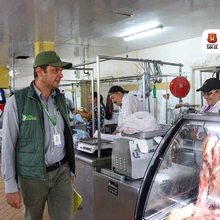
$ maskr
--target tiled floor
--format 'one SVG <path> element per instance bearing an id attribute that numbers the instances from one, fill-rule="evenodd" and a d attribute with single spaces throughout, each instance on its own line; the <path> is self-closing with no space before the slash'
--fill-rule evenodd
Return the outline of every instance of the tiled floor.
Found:
<path id="1" fill-rule="evenodd" d="M 24 220 L 24 216 L 23 218 L 24 212 L 24 207 L 21 209 L 15 209 L 9 206 L 6 202 L 5 197 L 4 186 L 4 182 L 1 175 L 0 176 L 0 220 Z M 50 220 L 50 219 L 48 215 L 47 209 L 45 209 L 45 214 L 44 212 L 43 220 Z"/>

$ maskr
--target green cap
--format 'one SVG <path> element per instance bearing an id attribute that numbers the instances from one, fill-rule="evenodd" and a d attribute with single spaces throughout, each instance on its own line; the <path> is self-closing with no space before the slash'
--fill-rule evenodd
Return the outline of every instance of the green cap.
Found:
<path id="1" fill-rule="evenodd" d="M 36 67 L 44 65 L 47 65 L 57 67 L 63 67 L 65 69 L 70 69 L 72 67 L 72 63 L 65 62 L 61 61 L 60 57 L 58 55 L 55 51 L 42 51 L 44 52 L 40 52 L 35 58 L 34 65 L 32 66 Z"/>

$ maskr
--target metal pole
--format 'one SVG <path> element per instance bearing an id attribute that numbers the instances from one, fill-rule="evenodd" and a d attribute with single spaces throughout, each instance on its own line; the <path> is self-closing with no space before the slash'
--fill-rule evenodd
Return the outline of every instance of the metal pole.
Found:
<path id="1" fill-rule="evenodd" d="M 77 97 L 76 92 L 77 92 L 75 88 L 74 93 L 74 101 L 75 109 L 79 109 L 77 107 Z M 72 85 L 72 90 L 73 88 L 73 83 Z"/>
<path id="2" fill-rule="evenodd" d="M 93 70 L 93 68 L 77 68 L 74 67 L 70 68 L 70 70 Z"/>
<path id="3" fill-rule="evenodd" d="M 176 66 L 182 67 L 183 65 L 184 64 L 178 63 L 176 63 L 164 62 L 160 60 L 156 60 L 142 59 L 131 58 L 115 57 L 105 56 L 99 55 L 100 58 L 107 60 L 117 60 L 130 61 L 141 62 L 156 63 L 163 65 L 167 65 Z"/>
<path id="4" fill-rule="evenodd" d="M 98 158 L 102 157 L 101 156 L 101 136 L 100 129 L 101 131 L 100 126 L 100 120 L 101 116 L 100 118 L 101 113 L 100 104 L 101 104 L 100 101 L 100 59 L 98 55 L 97 58 L 97 94 L 98 98 L 97 96 L 98 106 Z"/>
<path id="5" fill-rule="evenodd" d="M 157 111 L 158 113 L 157 108 L 157 98 L 155 98 L 154 101 L 154 109 L 155 107 L 154 112 L 154 116 L 157 120 Z"/>
<path id="6" fill-rule="evenodd" d="M 146 91 L 145 84 L 145 75 L 144 73 L 142 77 L 143 91 L 143 110 L 146 111 L 146 98 L 145 89 Z M 150 110 L 149 111 L 150 113 Z"/>
<path id="7" fill-rule="evenodd" d="M 167 85 L 168 87 L 168 80 L 166 76 L 166 124 L 168 124 L 168 102 L 167 97 L 168 89 Z"/>
<path id="8" fill-rule="evenodd" d="M 80 66 L 84 66 L 94 64 L 98 61 L 92 61 L 90 62 L 79 64 L 72 66 L 72 68 L 75 68 Z M 101 60 L 98 62 L 102 62 L 107 60 Z"/>
<path id="9" fill-rule="evenodd" d="M 200 70 L 200 86 L 202 86 L 203 82 L 202 76 L 202 72 Z M 201 106 L 205 105 L 204 104 L 203 101 L 203 97 L 201 92 Z"/>
<path id="10" fill-rule="evenodd" d="M 92 121 L 93 131 L 92 131 L 94 135 L 95 130 L 95 126 L 94 117 L 95 119 L 94 110 L 94 74 L 92 70 L 91 79 L 91 83 L 92 93 L 91 91 L 92 97 Z"/>
<path id="11" fill-rule="evenodd" d="M 167 65 L 183 67 L 183 64 L 179 63 L 176 63 L 164 62 L 160 60 L 155 60 L 143 59 L 129 58 L 119 57 L 115 57 L 99 55 L 98 54 L 99 58 L 99 62 L 101 62 L 109 60 L 118 60 L 127 61 L 140 62 L 155 63 L 155 62 L 161 65 Z M 96 63 L 98 61 L 91 61 L 93 62 L 84 63 L 76 65 L 73 66 L 73 68 L 81 66 L 85 66 L 87 65 Z"/>

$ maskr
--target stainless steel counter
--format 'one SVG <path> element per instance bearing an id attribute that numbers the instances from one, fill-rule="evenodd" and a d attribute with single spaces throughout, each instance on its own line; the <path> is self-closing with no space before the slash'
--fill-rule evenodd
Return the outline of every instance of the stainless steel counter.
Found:
<path id="1" fill-rule="evenodd" d="M 121 220 L 128 220 L 133 216 L 140 186 L 142 181 L 140 180 L 131 181 L 123 178 L 120 180 L 99 172 L 93 171 L 94 175 L 94 216 L 95 220 L 110 220 L 114 219 Z"/>
<path id="2" fill-rule="evenodd" d="M 113 150 L 105 151 L 102 149 L 100 158 L 98 158 L 97 154 L 91 154 L 84 152 L 76 151 L 76 176 L 74 184 L 74 187 L 78 193 L 82 196 L 83 200 L 82 204 L 82 210 L 79 210 L 76 214 L 74 220 L 102 220 L 119 219 L 121 220 L 126 219 L 130 219 L 134 212 L 137 198 L 141 182 L 140 177 L 134 178 L 138 180 L 131 181 L 124 178 L 116 178 L 114 175 L 112 176 L 107 175 L 107 172 L 101 174 L 101 170 L 105 169 L 111 171 L 112 154 Z M 151 139 L 156 136 L 163 136 L 168 130 L 158 130 L 160 131 L 144 133 L 139 134 L 137 138 Z M 137 162 L 138 158 L 142 159 L 139 154 L 137 155 L 136 149 L 131 148 L 136 152 L 135 154 L 133 166 L 136 166 L 134 170 L 139 166 Z M 127 162 L 129 158 L 125 157 L 127 158 L 122 160 Z M 120 148 L 123 146 L 119 143 L 118 146 Z M 149 150 L 152 145 L 148 144 Z M 135 179 L 127 174 L 127 178 L 129 177 Z M 126 169 L 130 169 L 129 165 Z M 153 148 L 155 143 L 152 143 Z M 146 166 L 148 165 L 144 163 Z"/>
<path id="3" fill-rule="evenodd" d="M 111 152 L 107 151 L 101 153 L 101 158 L 98 158 L 96 154 L 90 154 L 78 151 L 76 151 L 76 175 L 73 186 L 80 195 L 82 196 L 83 200 L 81 205 L 82 209 L 77 211 L 76 216 L 75 214 L 74 220 L 95 220 L 94 215 L 94 182 L 93 171 L 95 170 L 99 170 L 102 168 L 106 168 L 110 169 L 111 165 Z"/>
<path id="4" fill-rule="evenodd" d="M 78 151 L 76 151 L 76 157 L 77 161 L 80 161 L 85 163 L 86 164 L 90 165 L 92 167 L 96 168 L 100 168 L 111 167 L 111 152 L 109 151 L 101 154 L 101 158 L 97 158 L 99 157 L 96 155 L 91 154 Z"/>
<path id="5" fill-rule="evenodd" d="M 81 124 L 71 125 L 72 130 L 73 129 L 77 129 L 81 130 L 86 131 L 86 124 L 84 123 L 85 124 Z"/>

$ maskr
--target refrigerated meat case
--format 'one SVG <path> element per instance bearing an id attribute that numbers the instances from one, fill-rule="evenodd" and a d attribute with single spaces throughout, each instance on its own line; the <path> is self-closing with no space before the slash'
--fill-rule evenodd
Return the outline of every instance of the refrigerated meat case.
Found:
<path id="1" fill-rule="evenodd" d="M 128 219 L 133 215 L 138 193 L 143 175 L 154 152 L 158 145 L 158 143 L 167 132 L 169 126 L 162 126 L 161 129 L 153 131 L 137 133 L 128 135 L 122 133 L 122 137 L 114 140 L 113 143 L 111 158 L 111 168 L 109 169 L 102 168 L 101 170 L 93 170 L 94 204 L 94 218 L 95 220 Z M 145 145 L 141 151 L 140 144 Z"/>
<path id="2" fill-rule="evenodd" d="M 220 139 L 220 115 L 216 113 L 205 113 L 201 114 L 183 115 L 168 131 L 160 143 L 146 171 L 139 191 L 134 215 L 133 219 L 138 220 L 161 220 L 166 219 L 170 212 L 175 208 L 181 208 L 186 206 L 191 203 L 195 204 L 197 200 L 200 177 L 200 170 L 202 158 L 202 152 L 206 137 L 212 135 Z"/>

